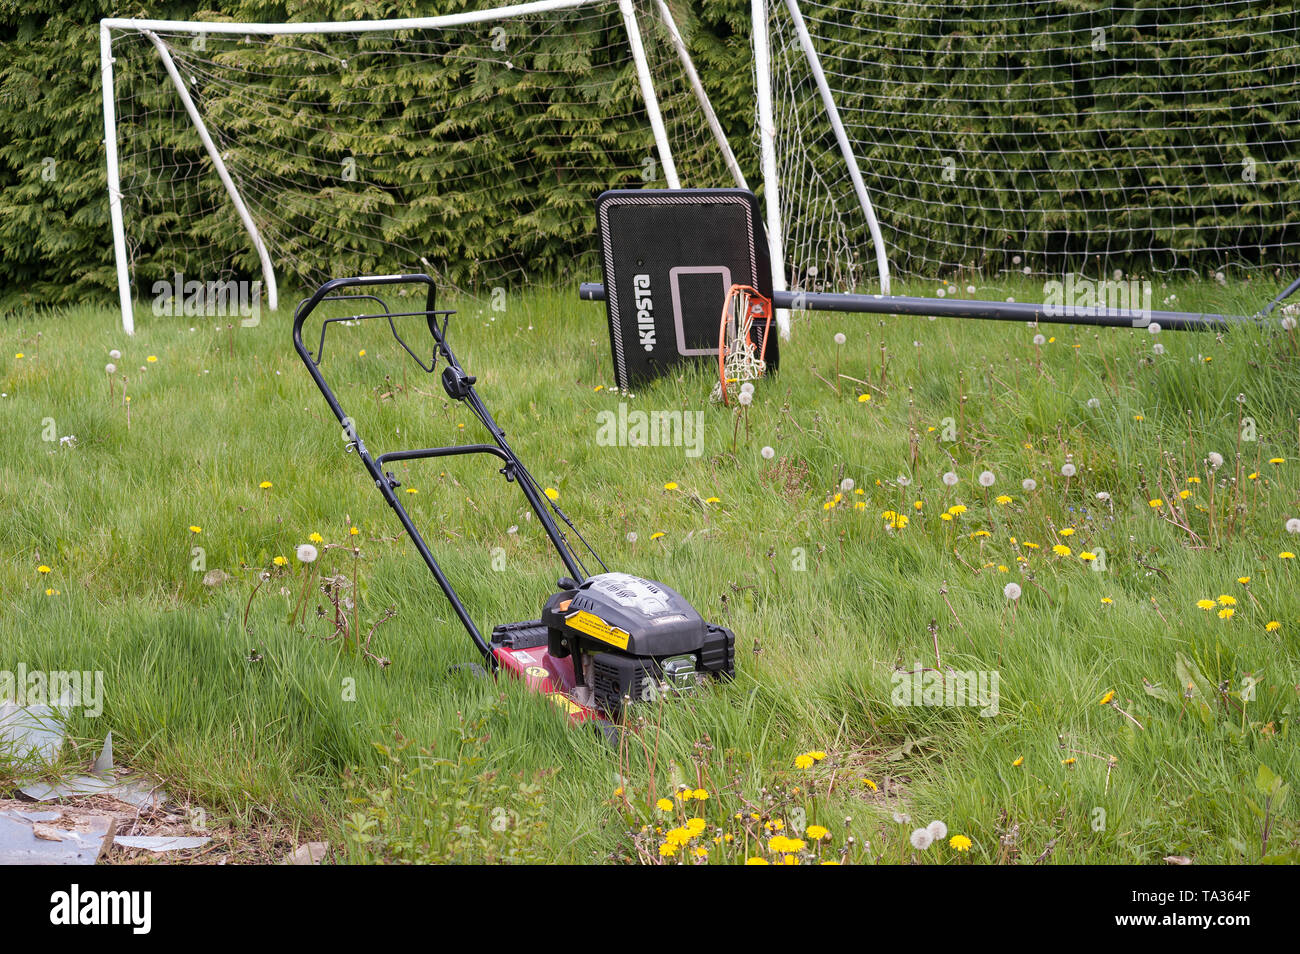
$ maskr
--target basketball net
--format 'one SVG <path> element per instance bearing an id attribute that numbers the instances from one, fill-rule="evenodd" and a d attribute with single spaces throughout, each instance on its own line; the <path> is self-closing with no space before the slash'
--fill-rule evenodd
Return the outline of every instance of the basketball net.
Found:
<path id="1" fill-rule="evenodd" d="M 721 314 L 719 337 L 719 379 L 713 389 L 711 399 L 729 405 L 729 393 L 738 390 L 740 384 L 758 379 L 767 371 L 764 357 L 773 311 L 771 301 L 752 287 L 744 285 L 732 285 L 728 290 Z M 762 346 L 755 346 L 752 333 L 756 321 L 762 321 Z"/>

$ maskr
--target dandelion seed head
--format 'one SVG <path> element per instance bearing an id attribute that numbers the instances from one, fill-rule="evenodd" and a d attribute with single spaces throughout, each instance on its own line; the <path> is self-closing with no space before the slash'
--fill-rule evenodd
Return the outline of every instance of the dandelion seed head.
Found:
<path id="1" fill-rule="evenodd" d="M 1009 600 L 1014 601 L 1019 599 L 1022 594 L 1022 589 L 1018 583 L 1010 582 L 1003 588 L 1004 597 Z"/>
<path id="2" fill-rule="evenodd" d="M 108 363 L 105 367 L 106 373 L 111 375 L 115 373 L 117 369 L 113 363 Z"/>
<path id="3" fill-rule="evenodd" d="M 746 392 L 742 391 L 738 396 L 738 403 L 742 406 L 749 406 L 752 404 L 753 396 L 752 392 Z"/>
<path id="4" fill-rule="evenodd" d="M 929 830 L 925 828 L 920 828 L 915 830 L 911 834 L 910 841 L 913 847 L 918 850 L 927 850 L 933 842 L 933 837 Z"/>
<path id="5" fill-rule="evenodd" d="M 995 483 L 996 478 L 992 471 L 986 470 L 981 472 L 978 478 L 979 484 L 985 488 L 990 487 Z"/>
<path id="6" fill-rule="evenodd" d="M 1062 475 L 1068 478 L 1076 475 L 1077 469 L 1073 463 L 1068 462 L 1063 464 L 1060 471 Z"/>
<path id="7" fill-rule="evenodd" d="M 762 458 L 769 460 L 773 459 L 775 453 L 773 448 L 770 446 L 764 446 L 760 451 Z"/>
<path id="8" fill-rule="evenodd" d="M 309 543 L 302 544 L 297 547 L 296 554 L 299 561 L 305 564 L 313 563 L 318 557 L 318 552 L 317 547 Z"/>
<path id="9" fill-rule="evenodd" d="M 1036 480 L 1032 478 L 1027 478 L 1022 481 L 1022 488 L 1027 492 L 1031 492 L 1035 490 L 1037 486 Z"/>
<path id="10" fill-rule="evenodd" d="M 850 478 L 845 477 L 840 483 L 840 490 L 847 493 L 853 490 L 855 486 L 855 482 Z"/>
<path id="11" fill-rule="evenodd" d="M 1096 409 L 1100 407 L 1100 400 L 1094 397 L 1089 399 L 1086 403 L 1087 407 L 1091 409 Z"/>
<path id="12" fill-rule="evenodd" d="M 846 336 L 842 333 L 836 333 L 834 336 L 834 340 L 837 345 L 842 345 L 846 343 Z"/>
<path id="13" fill-rule="evenodd" d="M 1154 344 L 1152 349 L 1154 354 L 1159 355 L 1163 355 L 1165 352 L 1165 348 L 1163 344 L 1158 342 Z"/>
<path id="14" fill-rule="evenodd" d="M 1150 334 L 1154 335 L 1158 334 L 1161 330 L 1161 325 L 1157 322 L 1151 322 L 1147 327 Z"/>
<path id="15" fill-rule="evenodd" d="M 1216 470 L 1222 466 L 1224 462 L 1224 459 L 1222 455 L 1216 452 L 1210 452 L 1207 457 L 1207 459 L 1211 467 Z"/>
<path id="16" fill-rule="evenodd" d="M 1288 533 L 1295 534 L 1300 534 L 1300 518 L 1291 518 L 1286 521 L 1285 528 Z"/>
<path id="17" fill-rule="evenodd" d="M 118 349 L 114 349 L 109 351 L 109 357 L 115 361 L 121 358 L 121 353 Z"/>
<path id="18" fill-rule="evenodd" d="M 1035 335 L 1033 339 L 1033 344 L 1040 346 L 1046 343 L 1046 337 L 1040 333 Z"/>
<path id="19" fill-rule="evenodd" d="M 948 831 L 947 825 L 942 820 L 933 820 L 927 828 L 935 842 L 941 841 L 947 837 Z"/>
<path id="20" fill-rule="evenodd" d="M 945 485 L 950 487 L 956 485 L 959 479 L 957 473 L 950 471 L 942 474 L 942 480 Z"/>

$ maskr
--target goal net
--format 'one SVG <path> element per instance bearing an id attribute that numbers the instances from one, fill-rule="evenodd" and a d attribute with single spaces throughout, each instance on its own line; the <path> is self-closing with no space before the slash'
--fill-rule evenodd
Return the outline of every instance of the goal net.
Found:
<path id="1" fill-rule="evenodd" d="M 110 194 L 120 198 L 118 262 L 124 321 L 131 326 L 130 299 L 166 298 L 180 279 L 188 283 L 260 282 L 264 307 L 321 281 L 344 274 L 430 272 L 445 286 L 481 300 L 496 300 L 528 283 L 575 279 L 597 268 L 592 243 L 593 200 L 604 189 L 623 187 L 731 186 L 743 181 L 664 0 L 545 0 L 418 20 L 309 24 L 253 24 L 108 20 L 101 25 L 101 45 L 107 55 L 106 128 L 117 153 L 109 158 Z"/>
<path id="2" fill-rule="evenodd" d="M 1300 110 L 1295 103 L 1300 60 L 1300 15 L 1293 4 L 1231 0 L 1179 6 L 974 0 L 960 5 L 927 0 L 768 0 L 765 28 L 771 51 L 772 129 L 763 180 L 778 186 L 787 284 L 808 289 L 866 287 L 876 283 L 881 245 L 894 271 L 935 278 L 956 268 L 1057 274 L 1086 269 L 1211 273 L 1228 267 L 1269 268 L 1293 264 L 1300 241 Z M 879 216 L 881 242 L 872 242 L 867 202 Z"/>

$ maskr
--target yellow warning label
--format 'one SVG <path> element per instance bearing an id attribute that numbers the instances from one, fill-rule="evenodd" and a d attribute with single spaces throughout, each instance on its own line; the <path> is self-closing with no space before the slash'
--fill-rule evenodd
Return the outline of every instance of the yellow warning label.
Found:
<path id="1" fill-rule="evenodd" d="M 549 677 L 549 673 L 544 667 L 536 666 L 529 666 L 525 668 L 525 674 L 531 677 L 544 679 Z"/>
<path id="2" fill-rule="evenodd" d="M 628 649 L 629 633 L 612 626 L 603 620 L 585 611 L 578 611 L 566 617 L 567 625 L 587 635 L 605 642 L 624 650 Z"/>
<path id="3" fill-rule="evenodd" d="M 584 710 L 579 706 L 561 693 L 551 693 L 547 695 L 551 701 L 571 715 L 581 714 Z"/>

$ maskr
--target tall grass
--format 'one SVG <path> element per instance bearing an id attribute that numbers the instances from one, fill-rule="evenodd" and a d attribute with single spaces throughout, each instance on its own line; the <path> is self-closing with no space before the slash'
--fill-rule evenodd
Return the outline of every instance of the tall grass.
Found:
<path id="1" fill-rule="evenodd" d="M 818 795 L 807 810 L 851 860 L 1145 862 L 1182 854 L 1201 862 L 1250 862 L 1296 852 L 1294 803 L 1277 808 L 1267 846 L 1253 805 L 1260 765 L 1295 783 L 1300 590 L 1287 519 L 1300 514 L 1300 380 L 1295 339 L 1276 329 L 1215 335 L 821 315 L 799 318 L 777 376 L 760 384 L 745 423 L 708 401 L 708 369 L 687 369 L 628 395 L 614 392 L 602 312 L 562 290 L 509 301 L 503 313 L 471 306 L 451 320 L 451 342 L 518 452 L 612 567 L 662 580 L 737 633 L 737 680 L 646 711 L 620 751 L 595 732 L 570 730 L 550 701 L 474 674 L 475 651 L 354 456 L 290 346 L 287 314 L 241 329 L 218 319 L 141 317 L 129 339 L 104 307 L 25 315 L 0 326 L 0 551 L 0 669 L 103 670 L 108 694 L 102 717 L 72 719 L 80 759 L 111 728 L 121 761 L 150 773 L 236 827 L 275 819 L 344 843 L 349 860 L 681 860 L 638 851 L 630 832 L 666 825 L 654 802 L 680 783 L 706 787 L 720 824 L 741 810 L 781 817 L 803 778 Z M 465 459 L 392 466 L 411 510 L 481 628 L 535 616 L 562 570 L 517 491 L 487 462 Z M 324 365 L 372 452 L 483 438 L 475 422 L 378 327 L 332 326 Z M 304 584 L 294 548 L 315 532 L 328 544 L 314 570 L 355 580 L 362 632 L 393 606 L 370 648 L 392 663 L 383 668 L 330 636 L 332 608 L 313 586 L 306 627 L 287 622 Z M 704 453 L 690 458 L 681 446 L 599 446 L 597 414 L 626 402 L 635 409 L 704 411 Z M 897 673 L 918 668 L 999 674 L 997 716 L 966 706 L 895 705 Z M 1254 285 L 1179 284 L 1157 290 L 1187 308 L 1250 313 L 1264 294 Z M 936 817 L 974 842 L 969 853 L 909 847 L 907 833 Z M 429 805 L 461 803 L 470 841 L 421 840 L 421 826 L 460 824 Z M 1003 282 L 978 294 L 1032 299 L 1033 287 Z M 796 755 L 826 752 L 811 770 L 795 767 Z M 739 857 L 719 841 L 711 858 Z"/>

